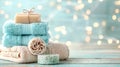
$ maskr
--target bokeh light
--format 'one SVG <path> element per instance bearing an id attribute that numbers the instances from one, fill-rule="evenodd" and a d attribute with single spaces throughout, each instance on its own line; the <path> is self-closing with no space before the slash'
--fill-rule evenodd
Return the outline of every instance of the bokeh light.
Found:
<path id="1" fill-rule="evenodd" d="M 114 14 L 112 17 L 113 20 L 116 20 L 117 18 L 116 14 L 115 16 Z"/>
<path id="2" fill-rule="evenodd" d="M 78 43 L 96 43 L 96 45 L 103 45 L 103 43 L 105 43 L 111 45 L 115 43 L 115 44 L 119 44 L 120 40 L 120 35 L 119 37 L 120 31 L 119 33 L 120 29 L 120 0 L 40 0 L 42 1 L 37 0 L 33 1 L 34 0 L 24 0 L 26 1 L 19 0 L 21 1 L 13 0 L 0 0 L 0 8 L 1 28 L 2 29 L 2 24 L 3 26 L 4 22 L 10 19 L 14 19 L 15 14 L 18 13 L 22 12 L 23 9 L 28 9 L 33 7 L 37 8 L 34 11 L 34 13 L 38 13 L 41 15 L 41 19 L 48 22 L 49 28 L 50 40 L 52 41 L 59 42 L 63 42 L 67 44 L 68 45 L 70 45 L 77 42 Z M 2 31 L 1 29 L 0 31 L 0 36 L 2 40 Z M 112 38 L 115 38 L 116 40 L 115 42 Z M 22 3 L 27 3 L 25 4 Z"/>

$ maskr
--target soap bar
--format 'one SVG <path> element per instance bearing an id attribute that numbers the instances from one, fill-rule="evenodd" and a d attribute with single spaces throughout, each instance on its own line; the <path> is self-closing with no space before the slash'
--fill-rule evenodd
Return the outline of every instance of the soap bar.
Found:
<path id="1" fill-rule="evenodd" d="M 33 13 L 35 14 L 31 13 L 30 14 L 24 13 L 18 13 L 20 14 L 16 14 L 15 18 L 15 22 L 18 23 L 28 24 L 31 23 L 39 23 L 41 19 L 40 20 L 40 16 L 41 15 L 37 14 Z"/>
<path id="2" fill-rule="evenodd" d="M 46 63 L 46 65 L 49 64 L 58 64 L 59 62 L 59 55 L 57 54 L 44 54 L 42 55 L 38 55 L 38 63 L 41 64 L 45 65 Z"/>

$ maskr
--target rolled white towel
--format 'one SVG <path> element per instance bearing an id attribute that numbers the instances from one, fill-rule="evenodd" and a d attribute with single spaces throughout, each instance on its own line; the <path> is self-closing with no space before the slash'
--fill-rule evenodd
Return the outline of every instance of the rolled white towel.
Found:
<path id="1" fill-rule="evenodd" d="M 68 59 L 69 55 L 69 51 L 68 47 L 64 44 L 60 43 L 49 42 L 48 44 L 46 53 L 53 54 L 59 54 L 59 56 L 60 60 L 64 60 Z"/>
<path id="2" fill-rule="evenodd" d="M 46 43 L 40 38 L 34 38 L 30 40 L 28 44 L 28 48 L 30 52 L 34 55 L 36 55 L 43 54 L 46 50 Z"/>
<path id="3" fill-rule="evenodd" d="M 37 62 L 37 56 L 32 55 L 29 51 L 27 46 L 15 46 L 11 48 L 6 49 L 8 48 L 5 49 L 7 50 L 3 49 L 5 50 L 1 49 L 0 50 L 0 59 L 7 60 L 19 63 L 24 63 Z M 8 52 L 8 50 L 9 50 L 9 51 Z"/>

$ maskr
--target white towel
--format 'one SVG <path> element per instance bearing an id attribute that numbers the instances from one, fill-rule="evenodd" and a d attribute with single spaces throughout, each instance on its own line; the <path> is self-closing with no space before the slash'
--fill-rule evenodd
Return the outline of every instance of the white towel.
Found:
<path id="1" fill-rule="evenodd" d="M 37 37 L 38 38 L 34 38 L 29 41 L 28 46 L 29 51 L 34 55 L 38 55 L 43 54 L 46 50 L 46 44 L 42 39 Z"/>
<path id="2" fill-rule="evenodd" d="M 66 44 L 59 43 L 49 42 L 48 44 L 46 53 L 53 54 L 59 54 L 60 61 L 61 60 L 65 60 L 69 58 L 69 50 L 67 46 L 66 45 Z"/>
<path id="3" fill-rule="evenodd" d="M 3 49 L 5 48 L 0 48 L 0 59 L 7 60 L 19 63 L 24 63 L 37 62 L 37 56 L 32 55 L 29 51 L 27 46 L 15 46 L 11 48 L 7 48 Z"/>

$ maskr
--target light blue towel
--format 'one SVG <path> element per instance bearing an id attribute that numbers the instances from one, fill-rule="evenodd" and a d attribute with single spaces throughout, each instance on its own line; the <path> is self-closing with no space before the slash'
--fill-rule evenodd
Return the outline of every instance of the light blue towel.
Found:
<path id="1" fill-rule="evenodd" d="M 49 39 L 49 35 L 43 36 L 36 35 L 36 36 L 35 35 L 27 36 L 17 36 L 4 34 L 3 37 L 2 42 L 3 46 L 7 47 L 18 46 L 27 46 L 29 41 L 33 38 L 36 37 L 40 37 L 42 39 L 46 42 L 47 45 Z"/>
<path id="2" fill-rule="evenodd" d="M 48 34 L 48 26 L 47 22 L 34 23 L 28 24 L 16 24 L 14 21 L 10 20 L 6 22 L 5 23 L 3 26 L 3 33 L 9 34 L 12 35 L 10 34 L 15 35 L 28 35 L 30 34 L 35 35 L 39 35 L 37 34 L 41 35 L 45 35 Z"/>

